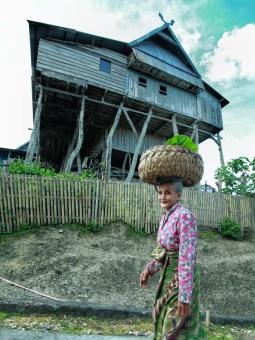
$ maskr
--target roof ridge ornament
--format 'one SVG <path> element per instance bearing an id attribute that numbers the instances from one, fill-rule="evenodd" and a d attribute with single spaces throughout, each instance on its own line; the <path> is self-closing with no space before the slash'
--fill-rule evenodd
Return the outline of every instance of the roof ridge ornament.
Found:
<path id="1" fill-rule="evenodd" d="M 161 19 L 164 23 L 169 25 L 172 26 L 174 26 L 172 25 L 176 22 L 172 19 L 170 22 L 165 21 L 165 20 L 162 14 L 160 13 L 158 14 Z"/>

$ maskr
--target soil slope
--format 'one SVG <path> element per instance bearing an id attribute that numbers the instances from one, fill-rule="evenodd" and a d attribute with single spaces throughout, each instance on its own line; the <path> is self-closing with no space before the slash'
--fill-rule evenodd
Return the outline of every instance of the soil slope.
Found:
<path id="1" fill-rule="evenodd" d="M 1 263 L 0 276 L 26 287 L 51 296 L 68 301 L 148 308 L 152 308 L 155 291 L 159 275 L 150 278 L 149 287 L 146 291 L 139 288 L 139 277 L 141 271 L 150 260 L 150 251 L 156 247 L 156 234 L 143 237 L 129 235 L 126 226 L 120 223 L 113 223 L 100 232 L 87 234 L 63 226 L 59 227 L 42 227 L 30 233 L 4 236 L 0 236 L 0 259 Z M 254 253 L 255 237 L 250 237 L 241 242 L 222 238 L 218 236 L 216 240 L 207 240 L 199 238 L 197 255 L 201 276 L 201 309 L 203 313 L 208 307 L 212 314 L 250 316 L 255 316 L 255 278 Z M 0 299 L 11 298 L 38 297 L 33 294 L 0 281 Z"/>

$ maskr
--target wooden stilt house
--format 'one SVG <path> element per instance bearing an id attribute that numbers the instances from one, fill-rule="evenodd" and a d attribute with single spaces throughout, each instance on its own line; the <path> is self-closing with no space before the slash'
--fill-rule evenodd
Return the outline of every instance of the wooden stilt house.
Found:
<path id="1" fill-rule="evenodd" d="M 31 162 L 36 149 L 38 159 L 50 162 L 60 172 L 81 171 L 85 169 L 104 169 L 104 175 L 108 179 L 116 179 L 129 181 L 138 179 L 137 169 L 140 155 L 150 147 L 162 144 L 177 133 L 188 135 L 198 144 L 212 137 L 220 147 L 219 133 L 223 128 L 221 109 L 229 102 L 210 86 L 204 82 L 167 23 L 144 36 L 130 43 L 118 41 L 70 29 L 32 21 L 28 21 L 29 25 L 31 54 L 32 78 L 32 96 L 34 112 L 34 126 L 27 152 L 27 160 Z"/>

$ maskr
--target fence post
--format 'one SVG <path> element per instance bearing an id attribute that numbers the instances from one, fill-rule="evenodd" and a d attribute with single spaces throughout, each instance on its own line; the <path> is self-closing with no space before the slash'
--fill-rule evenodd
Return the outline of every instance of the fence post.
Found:
<path id="1" fill-rule="evenodd" d="M 3 164 L 2 162 L 3 168 L 2 166 L 3 173 L 5 173 L 8 177 L 9 173 L 9 165 L 7 160 L 3 160 Z"/>

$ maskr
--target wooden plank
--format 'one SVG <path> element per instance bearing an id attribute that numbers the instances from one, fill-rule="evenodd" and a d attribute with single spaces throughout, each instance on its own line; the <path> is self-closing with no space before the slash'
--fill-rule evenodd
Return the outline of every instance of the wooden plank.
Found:
<path id="1" fill-rule="evenodd" d="M 11 174 L 9 177 L 9 190 L 10 194 L 11 214 L 12 228 L 12 232 L 14 232 L 16 228 L 17 223 L 16 208 L 16 194 L 15 196 L 14 191 L 15 193 L 13 177 Z"/>
<path id="2" fill-rule="evenodd" d="M 81 59 L 79 56 L 78 59 L 75 55 L 71 54 L 65 56 L 64 54 L 59 55 L 47 53 L 43 52 L 39 52 L 37 62 L 37 70 L 43 69 L 47 69 L 49 70 L 53 68 L 57 70 L 61 70 L 65 72 L 69 72 L 73 74 L 80 74 L 90 72 L 96 72 L 100 73 L 104 75 L 104 74 L 100 69 L 100 58 L 87 58 L 87 55 Z M 111 62 L 111 73 L 105 73 L 105 76 L 122 78 L 126 78 L 126 66 L 119 66 Z"/>
<path id="3" fill-rule="evenodd" d="M 62 74 L 68 78 L 70 78 L 69 81 L 75 84 L 77 83 L 80 84 L 81 80 L 84 81 L 84 77 L 86 77 L 87 84 L 93 85 L 103 89 L 108 88 L 109 91 L 111 91 L 122 94 L 126 92 L 126 78 L 121 79 L 118 75 L 114 76 L 115 75 L 103 74 L 103 75 L 98 71 L 91 71 L 87 70 L 85 75 L 81 73 L 69 72 L 66 70 L 63 71 L 60 67 L 56 67 L 41 65 L 40 70 L 43 74 L 48 74 L 52 71 L 52 76 L 54 76 L 54 72 Z"/>
<path id="4" fill-rule="evenodd" d="M 65 224 L 65 213 L 64 198 L 64 194 L 63 179 L 61 178 L 59 179 L 60 193 L 60 203 L 61 207 L 60 212 L 60 219 L 62 224 Z"/>
<path id="5" fill-rule="evenodd" d="M 31 223 L 30 209 L 29 194 L 29 177 L 27 176 L 25 176 L 24 181 L 24 187 L 25 191 L 24 189 L 25 195 L 25 202 L 26 220 L 23 222 L 30 225 Z"/>
<path id="6" fill-rule="evenodd" d="M 64 53 L 59 54 L 49 51 L 39 51 L 37 62 L 37 69 L 43 68 L 44 69 L 49 69 L 50 66 L 63 71 L 66 69 L 70 72 L 81 74 L 82 70 L 84 72 L 88 71 L 89 73 L 93 70 L 97 72 L 97 71 L 103 73 L 100 70 L 100 57 L 92 58 L 88 55 L 84 54 L 81 58 L 75 54 L 62 54 Z M 126 67 L 123 65 L 119 65 L 115 62 L 110 61 L 111 65 L 111 71 L 110 76 L 113 74 L 118 75 L 121 77 L 126 77 Z M 79 64 L 81 68 L 79 71 Z"/>
<path id="7" fill-rule="evenodd" d="M 79 180 L 75 180 L 73 184 L 73 195 L 74 209 L 73 207 L 74 213 L 74 221 L 76 221 L 76 223 L 79 223 L 80 221 L 79 207 L 80 197 L 78 184 Z"/>
<path id="8" fill-rule="evenodd" d="M 70 180 L 71 188 L 71 205 L 72 209 L 71 214 L 71 222 L 69 223 L 75 223 L 77 221 L 75 211 L 75 203 L 76 199 L 75 194 L 75 184 L 76 180 Z"/>
<path id="9" fill-rule="evenodd" d="M 67 221 L 65 221 L 69 224 L 73 222 L 71 222 L 72 210 L 72 206 L 71 201 L 72 197 L 71 186 L 71 182 L 69 178 L 65 181 L 67 185 L 66 200 L 66 207 L 68 214 L 66 216 Z"/>
<path id="10" fill-rule="evenodd" d="M 18 182 L 17 177 L 16 175 L 12 175 L 13 186 L 13 190 L 12 194 L 14 198 L 14 212 L 15 216 L 14 227 L 14 231 L 17 231 L 18 229 L 19 222 L 20 218 L 19 216 L 20 210 L 19 205 L 18 188 Z"/>
<path id="11" fill-rule="evenodd" d="M 49 223 L 54 225 L 55 221 L 54 215 L 55 217 L 54 208 L 54 195 L 53 178 L 51 177 L 48 178 L 49 186 L 50 203 L 50 210 Z"/>
<path id="12" fill-rule="evenodd" d="M 11 199 L 10 195 L 11 195 L 9 184 L 9 180 L 10 180 L 9 176 L 5 176 L 4 178 L 5 186 L 6 204 L 6 212 L 5 212 L 7 216 L 8 226 L 9 232 L 13 232 L 12 214 L 11 203 Z"/>
<path id="13" fill-rule="evenodd" d="M 133 132 L 137 140 L 139 139 L 139 137 L 135 127 L 133 123 L 128 114 L 128 113 L 124 107 L 123 108 L 123 112 Z"/>
<path id="14" fill-rule="evenodd" d="M 5 191 L 3 185 L 3 175 L 0 175 L 0 232 L 2 233 L 6 233 L 7 231 L 4 215 L 4 197 Z"/>
<path id="15" fill-rule="evenodd" d="M 100 48 L 95 46 L 86 46 L 77 44 L 73 45 L 61 42 L 61 43 L 43 40 L 41 38 L 38 51 L 42 51 L 46 50 L 51 51 L 57 54 L 64 53 L 72 55 L 75 54 L 81 59 L 85 59 L 85 56 L 89 56 L 92 58 L 96 58 L 107 57 L 120 65 L 124 65 L 127 66 L 127 56 L 122 54 L 115 51 L 104 48 Z"/>
<path id="16" fill-rule="evenodd" d="M 34 205 L 33 198 L 34 200 L 33 189 L 34 180 L 33 177 L 35 176 L 29 176 L 28 183 L 28 189 L 29 201 L 29 205 L 30 217 L 31 225 L 34 221 Z"/>

